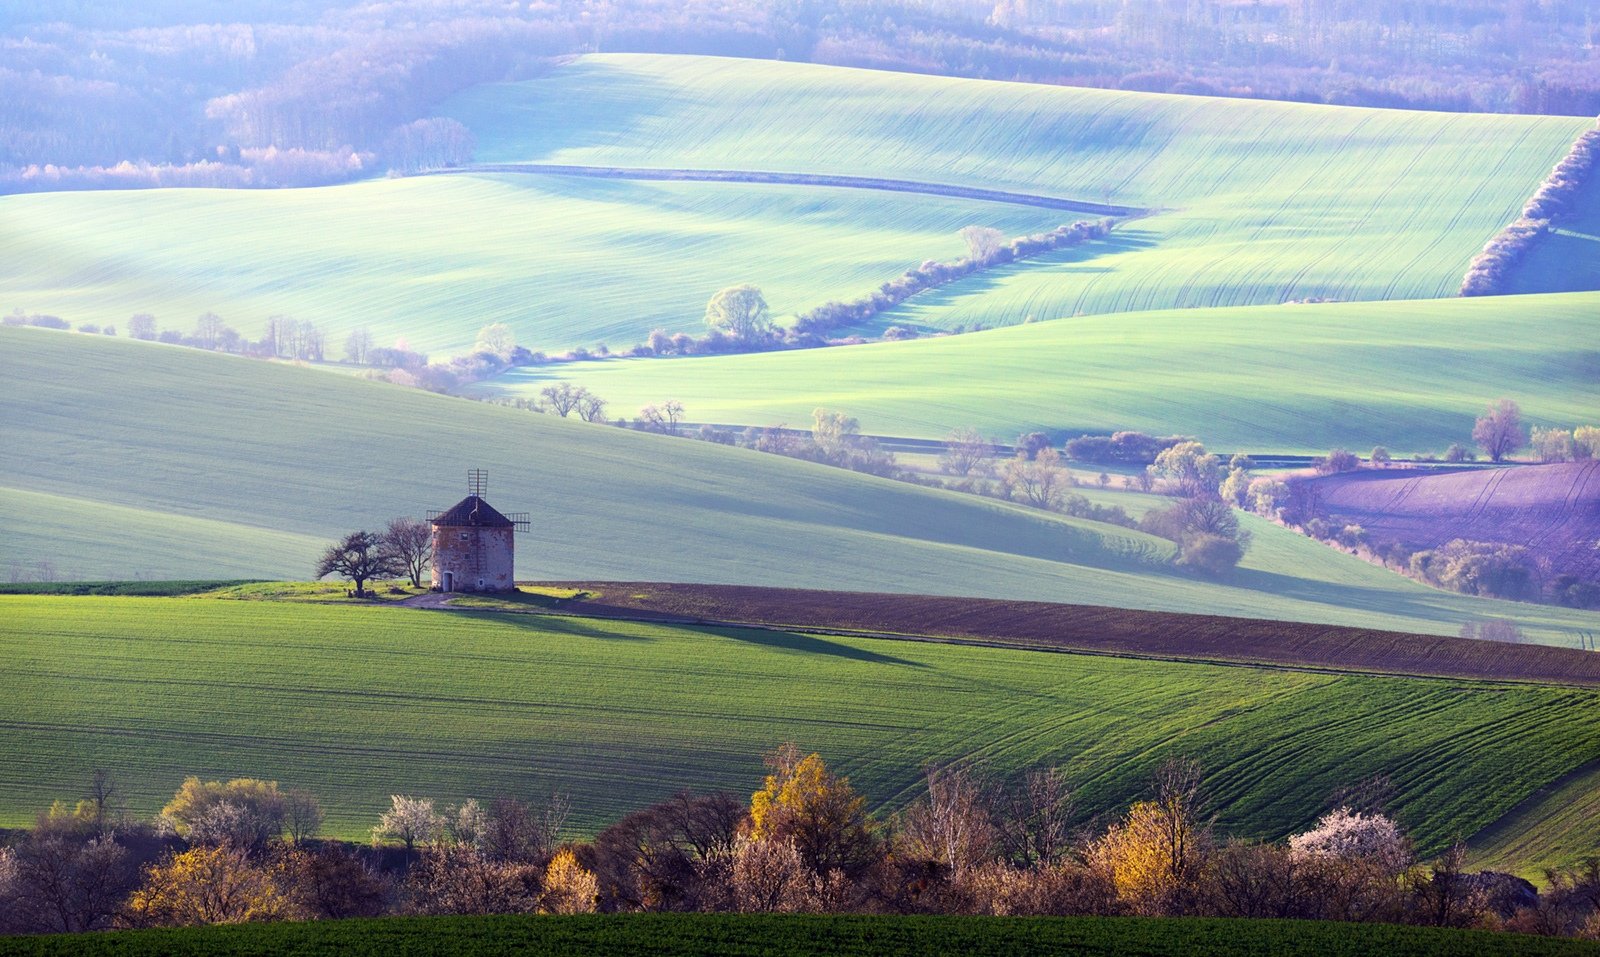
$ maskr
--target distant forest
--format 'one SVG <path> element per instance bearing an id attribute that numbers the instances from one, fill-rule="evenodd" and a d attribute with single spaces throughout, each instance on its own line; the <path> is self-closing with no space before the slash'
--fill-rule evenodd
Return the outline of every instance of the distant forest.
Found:
<path id="1" fill-rule="evenodd" d="M 472 0 L 238 0 L 224 5 L 198 0 L 10 0 L 0 7 L 0 190 L 122 185 L 274 185 L 329 181 L 470 156 L 470 136 L 446 120 L 418 125 L 441 100 L 479 82 L 537 77 L 556 57 L 592 51 L 714 54 L 1098 87 L 1419 109 L 1593 115 L 1600 112 L 1600 0 L 796 0 L 615 0 L 611 2 Z"/>

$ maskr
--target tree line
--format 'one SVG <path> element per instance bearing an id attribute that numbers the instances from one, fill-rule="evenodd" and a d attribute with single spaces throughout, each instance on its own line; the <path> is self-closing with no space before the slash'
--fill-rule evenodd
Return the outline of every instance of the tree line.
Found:
<path id="1" fill-rule="evenodd" d="M 476 83 L 539 77 L 560 56 L 596 51 L 712 54 L 1097 87 L 1406 108 L 1593 115 L 1600 111 L 1600 75 L 1588 54 L 1600 31 L 1583 0 L 1506 4 L 1484 0 L 1419 5 L 1343 0 L 1241 4 L 1223 0 L 1168 4 L 1026 0 L 783 0 L 632 0 L 603 7 L 565 2 L 508 7 L 490 0 L 407 0 L 401 4 L 317 7 L 253 4 L 235 10 L 236 23 L 196 23 L 181 5 L 108 14 L 99 7 L 23 0 L 11 4 L 0 37 L 6 55 L 0 70 L 0 183 L 6 188 L 175 184 L 287 185 L 349 178 L 349 157 L 361 157 L 362 171 L 454 161 L 450 136 L 421 145 L 406 131 L 450 96 Z M 275 171 L 265 149 L 299 157 Z"/>
<path id="2" fill-rule="evenodd" d="M 1582 189 L 1600 163 L 1600 128 L 1587 131 L 1577 139 L 1568 153 L 1554 168 L 1525 205 L 1519 217 L 1496 234 L 1472 261 L 1460 287 L 1460 296 L 1500 295 L 1511 292 L 1509 284 L 1514 267 L 1533 249 L 1541 237 L 1553 230 L 1557 224 L 1577 211 L 1576 205 Z"/>
<path id="3" fill-rule="evenodd" d="M 58 801 L 0 849 L 0 932 L 24 933 L 409 914 L 688 912 L 1211 916 L 1409 923 L 1588 937 L 1600 936 L 1600 858 L 1546 872 L 1546 890 L 1507 873 L 1468 870 L 1460 842 L 1423 859 L 1389 808 L 1394 788 L 1380 775 L 1338 790 L 1308 828 L 1277 842 L 1229 837 L 1216 826 L 1201 766 L 1179 757 L 1160 765 L 1141 798 L 1110 818 L 1087 816 L 1065 771 L 1044 766 L 1004 780 L 969 762 L 929 766 L 918 794 L 899 811 L 874 815 L 864 796 L 816 755 L 787 743 L 765 756 L 766 774 L 748 799 L 728 792 L 682 793 L 618 819 L 586 842 L 567 835 L 568 802 L 558 794 L 537 802 L 509 795 L 442 806 L 430 798 L 393 794 L 365 846 L 318 838 L 324 814 L 314 794 L 260 779 L 185 780 L 153 821 L 126 814 L 115 781 L 100 771 L 76 805 Z"/>

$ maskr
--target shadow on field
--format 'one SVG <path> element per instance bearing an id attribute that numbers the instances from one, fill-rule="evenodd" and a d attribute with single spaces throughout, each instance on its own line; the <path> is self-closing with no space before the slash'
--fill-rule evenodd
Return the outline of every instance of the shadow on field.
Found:
<path id="1" fill-rule="evenodd" d="M 715 629 L 715 633 L 733 640 L 764 647 L 815 655 L 822 655 L 870 663 L 906 666 L 927 669 L 928 665 L 828 640 L 817 636 L 790 632 L 735 629 Z"/>
<path id="2" fill-rule="evenodd" d="M 535 631 L 550 635 L 557 635 L 613 641 L 630 642 L 652 642 L 654 638 L 646 634 L 611 629 L 593 624 L 582 618 L 531 612 L 452 612 L 458 614 L 480 614 L 497 622 L 510 625 L 523 630 Z M 621 629 L 620 623 L 612 628 Z"/>
<path id="3" fill-rule="evenodd" d="M 1148 230 L 1127 229 L 1114 231 L 1107 237 L 1054 251 L 1013 263 L 992 267 L 937 288 L 918 293 L 900 307 L 885 310 L 868 323 L 849 327 L 852 332 L 880 331 L 900 319 L 903 323 L 908 306 L 920 310 L 934 310 L 951 305 L 957 301 L 991 292 L 1013 276 L 1046 267 L 1067 266 L 1066 272 L 1076 274 L 1113 271 L 1117 267 L 1091 265 L 1096 259 L 1153 248 L 1158 245 L 1156 234 Z"/>

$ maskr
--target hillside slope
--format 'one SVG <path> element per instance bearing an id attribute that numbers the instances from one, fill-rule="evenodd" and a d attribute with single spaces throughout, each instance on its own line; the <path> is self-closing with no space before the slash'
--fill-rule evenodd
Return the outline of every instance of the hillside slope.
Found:
<path id="1" fill-rule="evenodd" d="M 556 177 L 466 175 L 366 182 L 318 189 L 93 191 L 0 197 L 0 255 L 14 266 L 0 276 L 0 306 L 123 328 L 130 314 L 149 311 L 165 327 L 189 333 L 198 315 L 211 310 L 252 339 L 272 314 L 313 321 L 326 332 L 330 359 L 341 356 L 346 331 L 366 325 L 383 347 L 401 338 L 420 351 L 467 352 L 483 324 L 508 322 L 526 347 L 553 351 L 605 342 L 618 349 L 641 341 L 657 326 L 700 333 L 706 301 L 722 286 L 758 282 L 778 316 L 869 288 L 927 258 L 953 259 L 966 250 L 958 230 L 977 220 L 1016 234 L 1038 232 L 1083 217 L 1070 212 L 947 198 L 821 188 L 690 183 L 644 183 Z"/>
<path id="2" fill-rule="evenodd" d="M 683 402 L 692 421 L 760 425 L 804 425 L 817 405 L 848 410 L 872 434 L 942 438 L 954 427 L 974 427 L 1007 443 L 1021 432 L 1042 429 L 1059 439 L 1124 429 L 1195 435 L 1217 449 L 1317 453 L 1340 445 L 1363 452 L 1381 443 L 1397 454 L 1439 450 L 1469 438 L 1473 418 L 1498 395 L 1513 397 L 1533 423 L 1568 426 L 1600 421 L 1596 376 L 1600 363 L 1600 293 L 1526 297 L 1236 308 L 1089 317 L 951 337 L 796 352 L 597 363 L 518 369 L 476 387 L 480 394 L 533 397 L 555 377 L 580 382 L 625 411 L 670 396 Z"/>
<path id="3" fill-rule="evenodd" d="M 879 810 L 899 807 L 918 794 L 926 764 L 970 757 L 1004 776 L 1036 766 L 1061 765 L 1074 785 L 1077 820 L 1119 811 L 1146 791 L 1152 770 L 1177 753 L 1199 760 L 1220 826 L 1241 834 L 1274 838 L 1313 822 L 1336 787 L 1382 771 L 1397 784 L 1395 809 L 1426 853 L 1497 820 L 1531 793 L 1600 757 L 1595 689 L 1302 671 L 696 626 L 516 614 L 450 613 L 401 608 L 206 599 L 0 596 L 0 696 L 0 823 L 15 824 L 82 785 L 96 766 L 111 769 L 136 813 L 153 814 L 185 777 L 261 776 L 314 791 L 327 809 L 331 834 L 362 838 L 393 793 L 415 794 L 444 802 L 565 792 L 573 801 L 575 831 L 586 832 L 684 788 L 748 791 L 761 779 L 761 755 L 785 740 L 824 754 Z"/>
<path id="4" fill-rule="evenodd" d="M 1127 93 L 705 57 L 593 56 L 564 65 L 535 82 L 475 88 L 443 108 L 474 129 L 481 160 L 758 170 L 889 177 L 1165 209 L 1098 241 L 959 281 L 878 317 L 867 333 L 892 323 L 947 329 L 1156 308 L 1271 303 L 1307 298 L 1392 299 L 1452 295 L 1471 257 L 1517 210 L 1586 123 L 1570 118 L 1443 114 Z M 252 338 L 275 313 L 318 322 L 336 355 L 349 328 L 370 326 L 385 346 L 398 337 L 423 350 L 465 351 L 482 325 L 505 320 L 531 349 L 634 344 L 655 327 L 698 332 L 706 300 L 719 288 L 749 281 L 762 287 L 778 316 L 865 293 L 928 258 L 953 259 L 965 250 L 955 231 L 979 223 L 1013 235 L 1051 228 L 1078 214 L 999 203 L 829 187 L 617 181 L 505 173 L 374 181 L 321 189 L 107 191 L 0 197 L 0 310 L 58 314 L 73 323 L 124 324 L 133 312 L 153 312 L 165 327 L 188 330 L 201 312 L 214 311 Z"/>
<path id="5" fill-rule="evenodd" d="M 1150 94 L 935 77 L 797 64 L 699 57 L 602 55 L 581 58 L 536 81 L 474 87 L 441 109 L 473 129 L 481 162 L 527 161 L 668 168 L 725 168 L 892 177 L 1020 190 L 1169 211 L 1120 229 L 1115 240 L 961 282 L 883 317 L 883 322 L 949 328 L 1118 311 L 1281 302 L 1316 297 L 1345 300 L 1423 298 L 1453 295 L 1472 256 L 1516 212 L 1589 121 L 1576 118 L 1443 114 Z"/>
<path id="6" fill-rule="evenodd" d="M 319 540 L 458 501 L 466 467 L 489 469 L 491 503 L 534 514 L 534 531 L 519 541 L 517 571 L 523 578 L 692 581 L 1021 598 L 1333 623 L 1416 632 L 1455 633 L 1465 620 L 1512 617 L 1540 641 L 1573 645 L 1578 630 L 1600 626 L 1600 615 L 1468 598 L 1428 589 L 1263 523 L 1244 570 L 1227 583 L 1196 579 L 1166 565 L 1170 544 L 1139 533 L 744 450 L 537 415 L 296 368 L 148 344 L 34 330 L 0 329 L 0 446 L 8 449 L 1 486 L 73 499 L 73 510 L 0 512 L 6 528 L 26 530 L 8 557 L 26 566 L 55 558 L 55 539 L 100 544 L 97 573 L 182 578 L 309 575 Z M 205 547 L 171 549 L 166 539 L 102 521 L 104 504 L 225 524 Z M 269 550 L 217 568 L 206 558 L 236 542 L 239 526 L 289 533 L 307 542 L 300 562 Z"/>

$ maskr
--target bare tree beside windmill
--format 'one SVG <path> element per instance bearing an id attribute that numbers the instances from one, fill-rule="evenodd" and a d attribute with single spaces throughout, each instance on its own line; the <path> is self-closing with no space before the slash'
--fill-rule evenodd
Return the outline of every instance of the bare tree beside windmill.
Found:
<path id="1" fill-rule="evenodd" d="M 362 530 L 351 533 L 338 543 L 329 547 L 317 565 L 317 577 L 322 578 L 335 573 L 355 584 L 355 597 L 368 597 L 365 584 L 368 580 L 386 577 L 401 573 L 405 569 L 386 547 L 382 535 Z"/>

